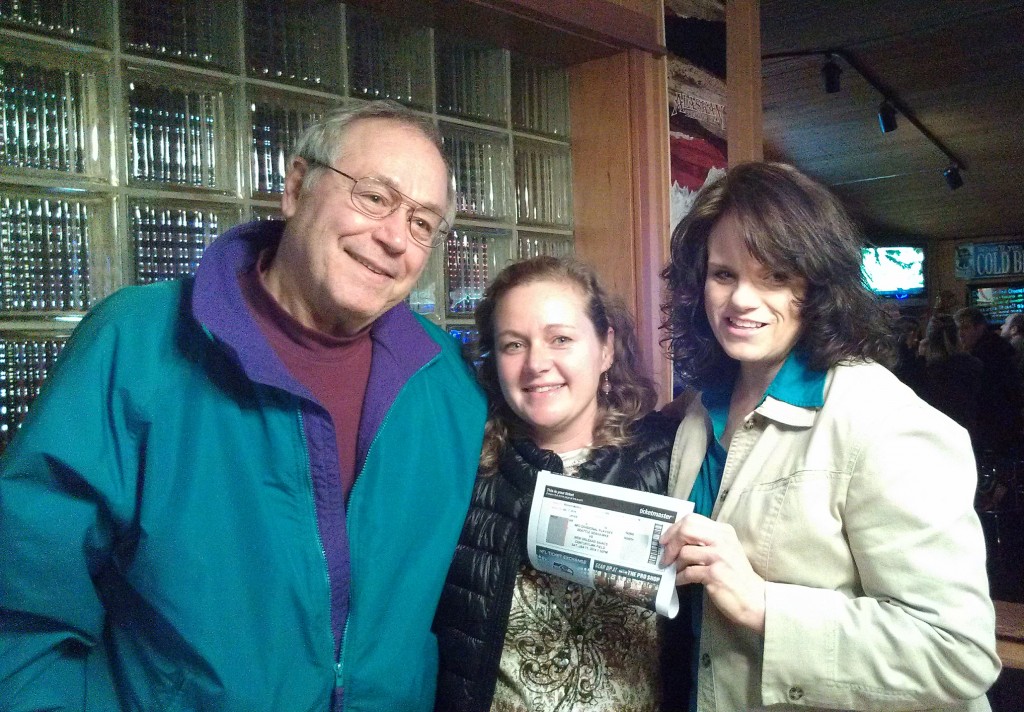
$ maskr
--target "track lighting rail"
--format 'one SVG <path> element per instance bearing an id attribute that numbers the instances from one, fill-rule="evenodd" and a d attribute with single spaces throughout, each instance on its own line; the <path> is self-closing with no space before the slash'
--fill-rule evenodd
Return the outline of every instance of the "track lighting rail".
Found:
<path id="1" fill-rule="evenodd" d="M 957 174 L 968 169 L 965 163 L 957 156 L 917 118 L 913 111 L 875 76 L 846 51 L 840 48 L 833 48 L 769 53 L 762 55 L 761 61 L 818 56 L 831 60 L 838 57 L 865 80 L 871 87 L 881 95 L 883 103 L 887 102 L 897 113 L 901 115 L 912 125 L 931 143 L 949 159 L 950 165 L 945 171 L 953 170 Z"/>

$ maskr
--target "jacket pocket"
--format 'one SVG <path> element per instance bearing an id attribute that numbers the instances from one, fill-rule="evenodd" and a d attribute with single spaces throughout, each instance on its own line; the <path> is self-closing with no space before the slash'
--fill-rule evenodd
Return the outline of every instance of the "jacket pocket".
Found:
<path id="1" fill-rule="evenodd" d="M 721 519 L 734 527 L 755 571 L 769 581 L 830 588 L 843 588 L 850 585 L 854 564 L 845 534 L 843 520 L 849 475 L 835 471 L 806 469 L 769 482 L 756 484 L 742 491 L 725 493 L 725 499 L 732 499 L 722 511 Z"/>

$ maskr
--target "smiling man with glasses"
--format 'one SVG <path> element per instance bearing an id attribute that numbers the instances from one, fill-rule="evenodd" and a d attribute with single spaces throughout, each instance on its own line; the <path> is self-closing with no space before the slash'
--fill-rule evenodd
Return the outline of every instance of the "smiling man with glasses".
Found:
<path id="1" fill-rule="evenodd" d="M 289 165 L 281 208 L 286 221 L 255 222 L 232 229 L 207 248 L 195 278 L 124 289 L 95 308 L 80 325 L 25 424 L 0 461 L 0 695 L 5 710 L 68 709 L 312 710 L 379 709 L 427 712 L 433 708 L 438 652 L 430 626 L 468 505 L 479 456 L 486 405 L 453 340 L 403 302 L 454 220 L 453 188 L 435 125 L 397 104 L 381 102 L 331 113 L 304 134 Z"/>

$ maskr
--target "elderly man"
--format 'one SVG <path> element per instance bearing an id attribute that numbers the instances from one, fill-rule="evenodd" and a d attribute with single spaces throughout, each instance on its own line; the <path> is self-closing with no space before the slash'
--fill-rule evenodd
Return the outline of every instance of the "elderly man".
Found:
<path id="1" fill-rule="evenodd" d="M 209 247 L 194 279 L 124 289 L 96 307 L 79 326 L 15 441 L 0 461 L 0 699 L 4 710 L 364 710 L 429 710 L 432 706 L 439 651 L 429 627 L 469 501 L 483 432 L 486 405 L 452 338 L 410 311 L 403 301 L 452 223 L 453 199 L 436 127 L 396 104 L 375 104 L 333 113 L 301 139 L 287 175 L 282 210 L 287 222 L 252 223 L 230 230 Z"/>

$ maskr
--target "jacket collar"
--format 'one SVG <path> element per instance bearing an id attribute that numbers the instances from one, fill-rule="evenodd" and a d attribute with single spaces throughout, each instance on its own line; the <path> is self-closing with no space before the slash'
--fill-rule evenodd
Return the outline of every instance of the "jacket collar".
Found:
<path id="1" fill-rule="evenodd" d="M 769 386 L 762 402 L 754 411 L 764 417 L 782 424 L 797 427 L 811 427 L 819 410 L 824 404 L 824 391 L 826 383 L 827 372 L 814 370 L 809 367 L 806 356 L 802 350 L 794 349 L 788 356 L 782 367 Z"/>
<path id="2" fill-rule="evenodd" d="M 529 437 L 515 436 L 510 439 L 511 448 L 506 448 L 506 453 L 513 459 L 509 461 L 514 463 L 517 458 L 529 466 L 541 470 L 547 470 L 559 474 L 563 472 L 562 462 L 558 455 L 552 451 L 540 448 Z"/>
<path id="3" fill-rule="evenodd" d="M 808 427 L 813 424 L 817 412 L 823 405 L 827 372 L 810 369 L 806 355 L 802 350 L 794 349 L 788 356 L 766 391 L 761 403 L 753 411 L 770 420 L 794 427 Z M 702 394 L 702 402 L 707 410 L 714 436 L 720 438 L 725 428 L 734 381 L 728 380 L 708 387 Z"/>
<path id="4" fill-rule="evenodd" d="M 278 244 L 285 224 L 280 221 L 258 221 L 235 227 L 225 233 L 206 249 L 196 273 L 192 303 L 193 316 L 201 326 L 228 350 L 251 380 L 279 388 L 311 400 L 312 396 L 287 370 L 262 334 L 246 303 L 238 281 L 238 273 L 252 267 L 263 249 Z M 363 418 L 374 432 L 402 386 L 415 372 L 438 355 L 440 348 L 403 301 L 377 318 L 370 329 L 374 345 L 370 375 Z"/>

